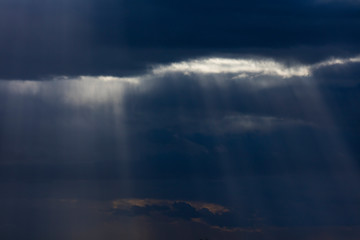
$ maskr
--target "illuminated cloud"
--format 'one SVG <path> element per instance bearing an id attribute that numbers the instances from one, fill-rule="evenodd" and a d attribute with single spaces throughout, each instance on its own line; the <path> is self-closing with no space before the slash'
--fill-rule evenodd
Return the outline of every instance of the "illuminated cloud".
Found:
<path id="1" fill-rule="evenodd" d="M 204 58 L 200 59 L 192 60 L 169 64 L 169 65 L 158 66 L 153 69 L 153 74 L 179 73 L 190 74 L 237 74 L 241 77 L 244 77 L 246 73 L 262 75 L 277 76 L 284 78 L 297 77 L 305 77 L 311 75 L 308 67 L 300 65 L 296 66 L 285 66 L 285 65 L 270 59 L 263 59 L 259 60 L 255 59 L 243 59 L 221 58 Z"/>
<path id="2" fill-rule="evenodd" d="M 260 76 L 270 76 L 283 78 L 300 77 L 307 77 L 311 76 L 314 69 L 335 65 L 342 65 L 350 63 L 356 63 L 360 62 L 360 56 L 354 56 L 356 57 L 344 58 L 333 58 L 311 65 L 286 65 L 271 59 L 247 59 L 225 58 L 204 58 L 179 62 L 174 63 L 167 65 L 162 65 L 154 67 L 153 72 L 156 75 L 172 73 L 195 74 L 232 74 L 238 79 L 259 77 Z"/>
<path id="3" fill-rule="evenodd" d="M 312 67 L 313 69 L 317 69 L 322 67 L 326 67 L 336 65 L 343 65 L 351 63 L 360 63 L 360 56 L 354 56 L 356 57 L 346 58 L 332 58 L 318 63 L 313 65 Z"/>
<path id="4" fill-rule="evenodd" d="M 208 58 L 194 59 L 163 65 L 154 66 L 147 74 L 130 77 L 102 76 L 57 77 L 49 81 L 5 81 L 7 85 L 8 90 L 13 93 L 34 95 L 39 94 L 44 95 L 52 89 L 57 92 L 62 92 L 60 95 L 65 101 L 79 105 L 87 102 L 100 103 L 121 95 L 126 87 L 133 86 L 142 86 L 159 79 L 168 78 L 167 74 L 193 75 L 194 80 L 200 80 L 204 76 L 214 76 L 217 80 L 238 81 L 253 87 L 264 88 L 272 87 L 288 83 L 291 78 L 297 78 L 297 82 L 312 78 L 314 72 L 320 69 L 340 65 L 344 65 L 354 63 L 360 63 L 360 56 L 347 58 L 333 58 L 310 65 L 286 65 L 271 59 L 249 59 L 227 58 L 220 58 L 212 57 Z"/>
<path id="5" fill-rule="evenodd" d="M 173 200 L 151 199 L 118 199 L 113 202 L 112 210 L 111 211 L 114 216 L 146 216 L 152 219 L 162 217 L 174 221 L 183 221 L 194 222 L 209 226 L 210 227 L 219 230 L 227 232 L 244 231 L 244 228 L 240 228 L 238 225 L 237 219 L 231 211 L 225 207 L 217 204 L 193 201 Z M 253 231 L 248 229 L 245 231 Z"/>
<path id="6" fill-rule="evenodd" d="M 83 106 L 91 108 L 105 104 L 110 104 L 109 106 L 120 113 L 125 95 L 130 95 L 141 98 L 146 95 L 151 95 L 160 89 L 164 89 L 168 82 L 172 82 L 176 88 L 181 87 L 187 81 L 194 81 L 195 86 L 201 86 L 200 91 L 204 91 L 211 86 L 218 88 L 229 86 L 226 83 L 234 83 L 243 89 L 256 90 L 266 89 L 295 84 L 315 84 L 320 83 L 331 84 L 331 81 L 322 81 L 322 75 L 328 74 L 342 66 L 352 65 L 353 70 L 355 64 L 360 63 L 360 56 L 346 58 L 333 58 L 310 65 L 285 65 L 272 59 L 243 59 L 221 58 L 206 58 L 191 60 L 156 66 L 145 74 L 136 76 L 123 77 L 109 76 L 102 76 L 55 77 L 49 81 L 24 81 L 16 80 L 0 82 L 0 90 L 16 95 L 29 96 L 36 96 L 44 100 L 60 102 L 70 106 L 79 107 Z M 212 129 L 219 129 L 215 126 L 225 126 L 217 133 L 252 131 L 264 131 L 286 125 L 307 125 L 303 122 L 299 122 L 295 119 L 279 119 L 268 116 L 261 116 L 237 115 L 227 117 L 223 119 L 214 119 L 215 123 L 208 122 L 208 126 L 213 125 Z M 336 82 L 343 85 L 347 83 L 340 76 Z"/>
<path id="7" fill-rule="evenodd" d="M 205 209 L 212 213 L 213 214 L 221 214 L 231 211 L 223 206 L 216 204 L 204 202 L 176 200 L 153 199 L 116 199 L 118 200 L 114 200 L 112 204 L 114 209 L 128 209 L 135 206 L 135 207 L 139 207 L 154 206 L 154 205 L 171 207 L 174 203 L 178 202 L 182 202 L 187 204 L 199 211 L 200 210 Z"/>

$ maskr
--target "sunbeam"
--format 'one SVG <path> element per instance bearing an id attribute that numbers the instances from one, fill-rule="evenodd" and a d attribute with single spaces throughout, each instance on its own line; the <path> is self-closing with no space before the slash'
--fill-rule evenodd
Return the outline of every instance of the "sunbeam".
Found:
<path id="1" fill-rule="evenodd" d="M 263 54 L 250 57 L 215 54 L 148 63 L 142 71 L 115 73 L 111 71 L 89 72 L 78 74 L 54 74 L 31 80 L 4 78 L 0 83 L 0 189 L 4 194 L 0 199 L 0 208 L 4 214 L 0 218 L 0 238 L 16 240 L 25 238 L 34 239 L 136 239 L 140 240 L 187 239 L 267 239 L 271 240 L 296 239 L 357 239 L 360 233 L 359 149 L 359 112 L 355 103 L 360 99 L 358 68 L 360 61 L 359 55 L 335 55 L 308 62 Z"/>

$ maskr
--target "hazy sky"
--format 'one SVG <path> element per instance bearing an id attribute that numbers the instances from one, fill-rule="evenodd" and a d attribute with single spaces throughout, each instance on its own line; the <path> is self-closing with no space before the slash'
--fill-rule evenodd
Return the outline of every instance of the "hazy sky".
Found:
<path id="1" fill-rule="evenodd" d="M 115 0 L 0 0 L 0 239 L 9 240 L 31 239 L 74 240 L 205 240 L 356 240 L 360 238 L 360 53 L 360 1 L 312 0 L 249 1 L 231 0 L 213 1 Z"/>

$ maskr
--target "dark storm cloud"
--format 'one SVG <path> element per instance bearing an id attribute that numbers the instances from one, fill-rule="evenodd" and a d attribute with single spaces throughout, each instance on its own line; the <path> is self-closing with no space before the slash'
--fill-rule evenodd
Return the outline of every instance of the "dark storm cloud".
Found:
<path id="1" fill-rule="evenodd" d="M 43 0 L 34 2 L 5 0 L 1 2 L 0 13 L 1 19 L 0 30 L 1 34 L 0 45 L 1 49 L 0 60 L 1 66 L 0 79 L 43 79 L 48 76 L 61 75 L 94 75 L 105 74 L 122 75 L 135 74 L 144 70 L 149 64 L 170 62 L 186 58 L 207 55 L 255 55 L 269 56 L 285 60 L 298 60 L 308 62 L 313 62 L 333 55 L 346 56 L 360 51 L 358 44 L 360 35 L 355 29 L 359 29 L 359 5 L 337 2 L 319 3 L 315 1 L 279 1 L 275 2 L 261 1 L 196 1 L 122 1 L 109 0 L 103 1 L 49 1 Z"/>
<path id="2" fill-rule="evenodd" d="M 347 43 L 354 43 L 357 36 L 352 30 L 357 23 L 358 17 L 357 11 L 351 6 L 340 4 L 320 6 L 311 1 L 278 1 L 274 2 L 262 1 L 237 1 L 229 0 L 224 2 L 212 1 L 198 1 L 194 2 L 182 1 L 174 1 L 170 3 L 166 1 L 156 1 L 150 2 L 141 1 L 124 1 L 116 5 L 117 1 L 106 1 L 100 4 L 114 6 L 109 12 L 110 19 L 115 21 L 126 20 L 126 36 L 130 45 L 135 44 L 141 46 L 182 47 L 215 47 L 219 48 L 238 47 L 280 47 L 295 45 Z M 111 28 L 106 32 L 110 35 L 98 35 L 106 42 L 116 44 L 116 39 L 120 38 L 122 32 L 118 32 L 115 28 Z M 118 9 L 124 9 L 125 17 L 116 17 Z M 339 30 L 340 34 L 334 34 L 333 30 Z M 340 27 L 346 25 L 346 30 Z"/>
<path id="3" fill-rule="evenodd" d="M 0 239 L 7 239 L 169 239 L 270 239 L 358 239 L 360 222 L 359 201 L 360 120 L 359 39 L 359 5 L 354 1 L 232 1 L 202 1 L 129 0 L 51 1 L 3 0 L 0 4 L 0 189 Z"/>

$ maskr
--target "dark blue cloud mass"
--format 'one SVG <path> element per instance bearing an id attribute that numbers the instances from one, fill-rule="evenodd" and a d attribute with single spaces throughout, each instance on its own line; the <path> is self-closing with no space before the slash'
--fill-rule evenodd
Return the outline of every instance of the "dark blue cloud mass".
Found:
<path id="1" fill-rule="evenodd" d="M 27 239 L 146 240 L 183 239 L 316 240 L 355 240 L 360 238 L 360 111 L 358 105 L 360 101 L 360 6 L 357 1 L 317 0 L 243 1 L 227 0 L 223 1 L 107 0 L 50 1 L 2 0 L 0 7 L 0 239 L 10 240 Z"/>
<path id="2" fill-rule="evenodd" d="M 182 59 L 214 54 L 241 55 L 258 55 L 274 57 L 285 60 L 297 60 L 305 62 L 315 62 L 333 55 L 347 56 L 360 51 L 358 45 L 360 34 L 355 30 L 359 28 L 359 5 L 343 1 L 318 1 L 314 0 L 300 1 L 287 0 L 275 1 L 235 1 L 231 0 L 221 1 L 129 1 L 125 0 L 57 1 L 42 0 L 34 1 L 21 0 L 15 1 L 5 0 L 0 3 L 0 31 L 2 35 L 0 42 L 1 79 L 43 79 L 48 76 L 61 75 L 123 75 L 134 74 L 154 63 L 165 63 Z"/>

